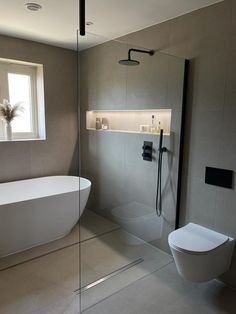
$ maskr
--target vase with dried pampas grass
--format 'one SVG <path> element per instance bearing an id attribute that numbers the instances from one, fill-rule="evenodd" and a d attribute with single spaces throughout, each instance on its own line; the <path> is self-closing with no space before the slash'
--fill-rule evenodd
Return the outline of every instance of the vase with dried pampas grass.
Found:
<path id="1" fill-rule="evenodd" d="M 12 126 L 11 124 L 14 119 L 19 116 L 20 116 L 20 112 L 23 112 L 24 110 L 24 109 L 21 102 L 17 103 L 13 106 L 10 104 L 8 100 L 4 99 L 3 102 L 3 104 L 0 103 L 0 119 L 4 121 L 6 126 L 6 127 L 7 140 L 12 140 Z"/>

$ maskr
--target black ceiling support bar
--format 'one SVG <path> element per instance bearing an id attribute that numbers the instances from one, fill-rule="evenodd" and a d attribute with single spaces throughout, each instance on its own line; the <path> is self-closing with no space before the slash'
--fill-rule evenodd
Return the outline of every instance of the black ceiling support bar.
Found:
<path id="1" fill-rule="evenodd" d="M 128 58 L 130 61 L 131 57 L 131 52 L 137 52 L 149 54 L 150 56 L 154 55 L 154 50 L 143 50 L 131 48 L 130 50 L 129 48 L 128 54 Z"/>
<path id="2" fill-rule="evenodd" d="M 81 36 L 85 36 L 85 0 L 80 0 L 79 5 L 79 14 L 80 30 L 80 34 Z"/>

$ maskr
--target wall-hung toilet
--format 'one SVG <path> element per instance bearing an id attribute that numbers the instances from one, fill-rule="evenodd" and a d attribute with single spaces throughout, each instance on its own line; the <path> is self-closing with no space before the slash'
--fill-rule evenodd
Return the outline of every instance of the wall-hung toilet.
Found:
<path id="1" fill-rule="evenodd" d="M 168 240 L 179 274 L 189 281 L 202 282 L 211 280 L 223 274 L 229 269 L 231 262 L 234 245 L 234 240 L 227 236 L 209 229 L 193 223 L 190 223 L 182 228 L 181 228 L 170 233 Z"/>

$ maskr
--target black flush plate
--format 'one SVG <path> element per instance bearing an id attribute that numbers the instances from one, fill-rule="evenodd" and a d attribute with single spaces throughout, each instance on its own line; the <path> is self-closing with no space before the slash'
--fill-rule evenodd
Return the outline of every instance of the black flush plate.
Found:
<path id="1" fill-rule="evenodd" d="M 206 167 L 205 178 L 205 183 L 212 185 L 213 185 L 226 188 L 232 188 L 233 186 L 233 171 L 231 170 L 220 169 L 218 168 Z"/>
<path id="2" fill-rule="evenodd" d="M 143 151 L 142 158 L 143 156 L 143 160 L 150 161 L 152 161 L 153 157 L 152 159 L 153 145 L 153 143 L 148 141 L 144 141 L 143 148 L 142 146 Z"/>

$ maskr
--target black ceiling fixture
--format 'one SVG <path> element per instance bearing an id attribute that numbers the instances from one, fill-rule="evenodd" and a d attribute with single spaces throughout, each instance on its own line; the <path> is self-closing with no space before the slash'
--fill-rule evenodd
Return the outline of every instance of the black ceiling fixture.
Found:
<path id="1" fill-rule="evenodd" d="M 80 30 L 80 34 L 81 36 L 85 36 L 85 0 L 80 0 L 79 5 L 79 14 Z"/>

